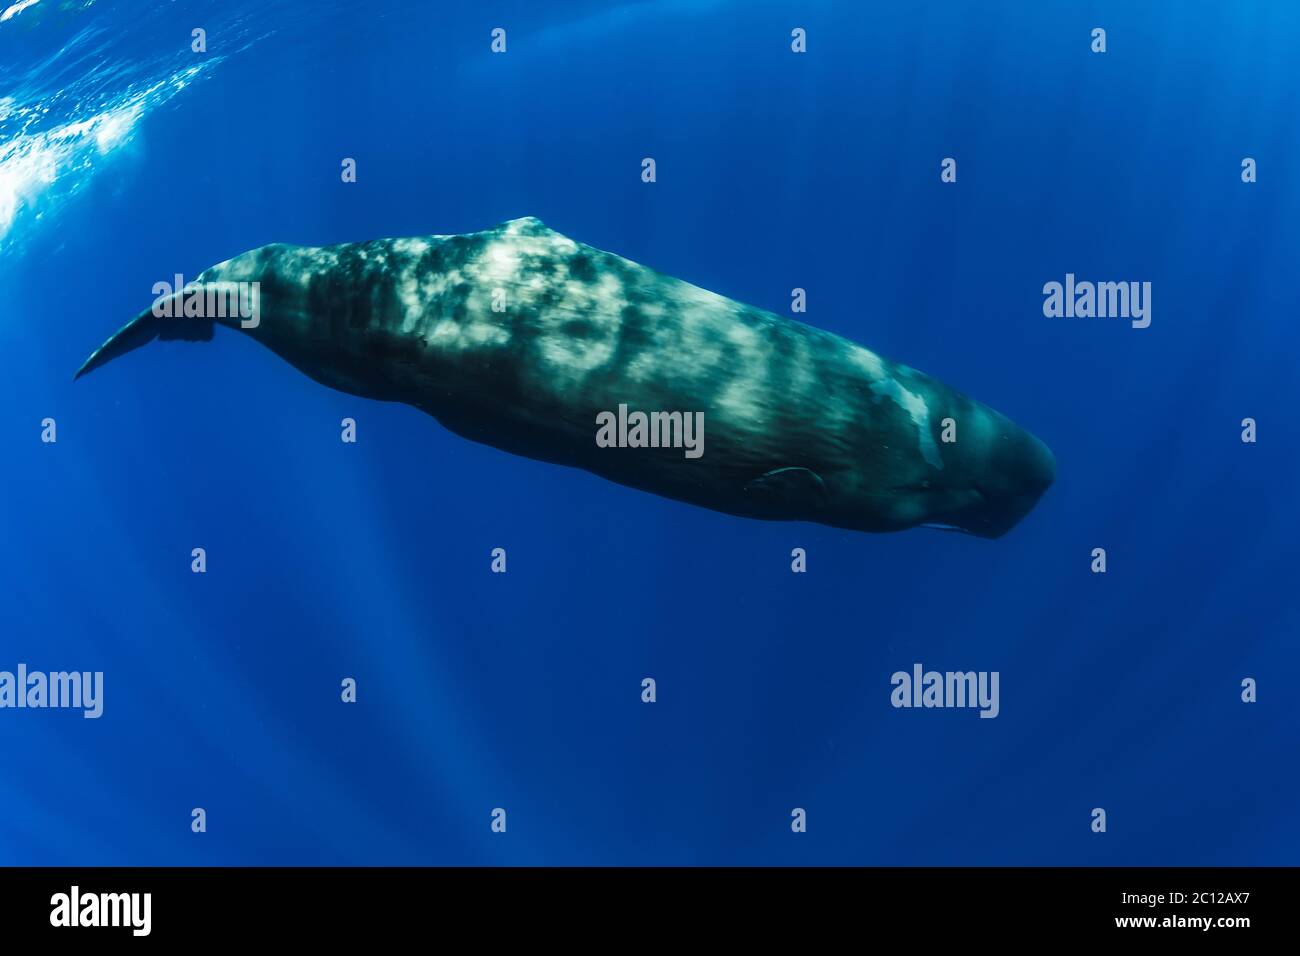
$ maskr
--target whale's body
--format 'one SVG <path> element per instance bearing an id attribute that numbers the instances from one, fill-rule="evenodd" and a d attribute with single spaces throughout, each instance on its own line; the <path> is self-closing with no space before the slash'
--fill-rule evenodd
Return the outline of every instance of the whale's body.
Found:
<path id="1" fill-rule="evenodd" d="M 1054 460 L 1044 444 L 997 412 L 906 366 L 893 363 L 842 337 L 739 303 L 566 237 L 527 217 L 479 233 L 375 241 L 315 248 L 275 244 L 253 250 L 203 272 L 195 285 L 211 289 L 242 282 L 260 284 L 258 325 L 243 329 L 238 316 L 215 321 L 243 331 L 319 382 L 351 394 L 413 405 L 466 438 L 534 459 L 578 467 L 622 484 L 730 514 L 763 519 L 804 520 L 855 530 L 882 532 L 932 524 L 997 538 L 1028 512 L 1054 478 Z M 630 411 L 703 413 L 703 455 L 688 458 L 681 447 L 601 447 L 596 440 L 601 413 L 617 414 Z M 87 360 L 79 376 L 154 338 L 208 338 L 213 319 L 157 317 L 153 308 L 140 315 Z"/>

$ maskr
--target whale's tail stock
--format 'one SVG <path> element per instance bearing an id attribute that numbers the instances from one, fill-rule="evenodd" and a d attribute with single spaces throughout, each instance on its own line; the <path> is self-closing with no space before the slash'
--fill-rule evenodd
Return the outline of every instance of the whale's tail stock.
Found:
<path id="1" fill-rule="evenodd" d="M 284 246 L 273 244 L 243 254 L 205 270 L 193 282 L 185 283 L 182 276 L 176 275 L 174 284 L 160 283 L 153 288 L 157 296 L 152 305 L 116 333 L 88 358 L 74 376 L 74 380 L 120 356 L 148 344 L 156 338 L 161 340 L 208 341 L 212 340 L 214 323 L 247 330 L 256 329 L 260 323 L 261 305 L 261 267 L 265 256 L 277 254 Z"/>
<path id="2" fill-rule="evenodd" d="M 151 306 L 124 326 L 86 359 L 74 376 L 74 381 L 118 357 L 148 344 L 156 338 L 161 340 L 208 341 L 212 340 L 214 323 L 211 318 L 178 316 L 174 317 L 158 316 L 156 306 Z"/>

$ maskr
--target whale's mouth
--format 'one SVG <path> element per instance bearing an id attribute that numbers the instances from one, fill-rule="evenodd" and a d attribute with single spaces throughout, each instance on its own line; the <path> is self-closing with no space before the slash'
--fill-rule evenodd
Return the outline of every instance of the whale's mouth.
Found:
<path id="1" fill-rule="evenodd" d="M 973 488 L 971 503 L 951 514 L 942 516 L 939 520 L 925 523 L 923 527 L 957 532 L 987 539 L 1001 538 L 1024 518 L 1034 507 L 1041 496 L 1041 492 L 991 498 Z"/>
<path id="2" fill-rule="evenodd" d="M 991 480 L 971 480 L 965 483 L 959 504 L 933 516 L 924 526 L 960 532 L 988 539 L 999 538 L 1016 526 L 1035 506 L 1055 479 L 1055 460 L 1045 445 L 1028 435 L 1013 468 L 1005 468 L 994 473 Z"/>
<path id="3" fill-rule="evenodd" d="M 985 538 L 1000 538 L 1033 508 L 1042 492 L 1031 494 L 1000 495 L 989 493 L 977 483 L 972 482 L 969 489 L 975 498 L 968 509 L 969 513 L 958 526 L 966 533 Z"/>

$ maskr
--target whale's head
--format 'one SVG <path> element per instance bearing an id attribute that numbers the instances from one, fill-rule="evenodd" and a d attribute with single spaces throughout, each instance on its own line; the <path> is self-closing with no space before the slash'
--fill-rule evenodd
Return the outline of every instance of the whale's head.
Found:
<path id="1" fill-rule="evenodd" d="M 958 531 L 985 538 L 1000 538 L 1030 512 L 1056 478 L 1055 456 L 1046 445 L 1033 435 L 995 413 L 983 429 L 970 436 L 963 449 L 960 439 L 951 446 L 962 451 L 944 455 L 946 463 L 941 478 L 931 484 L 926 526 Z"/>

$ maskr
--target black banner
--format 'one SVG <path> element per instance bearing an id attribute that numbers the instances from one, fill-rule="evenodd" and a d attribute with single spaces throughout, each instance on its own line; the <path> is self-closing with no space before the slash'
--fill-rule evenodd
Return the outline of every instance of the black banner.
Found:
<path id="1" fill-rule="evenodd" d="M 0 911 L 6 939 L 76 937 L 78 946 L 133 938 L 211 944 L 273 939 L 335 943 L 430 933 L 532 934 L 534 942 L 563 937 L 583 938 L 599 926 L 633 938 L 683 939 L 680 934 L 705 930 L 764 941 L 776 934 L 843 932 L 858 939 L 899 934 L 920 939 L 1018 940 L 1129 937 L 1149 942 L 1210 938 L 1230 944 L 1253 933 L 1282 933 L 1294 917 L 1296 869 L 1019 869 L 1015 868 L 725 869 L 111 868 L 0 869 Z"/>

